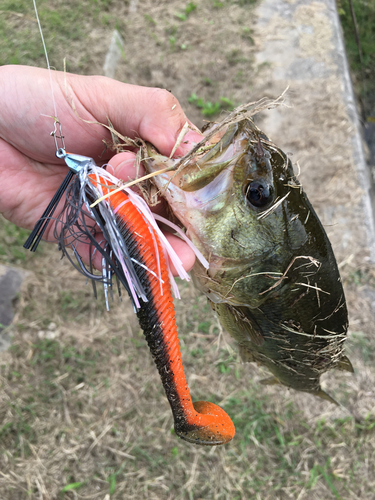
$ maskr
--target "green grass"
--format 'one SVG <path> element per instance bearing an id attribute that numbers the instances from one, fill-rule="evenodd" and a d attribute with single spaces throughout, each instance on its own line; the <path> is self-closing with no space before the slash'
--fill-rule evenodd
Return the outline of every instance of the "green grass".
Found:
<path id="1" fill-rule="evenodd" d="M 193 2 L 189 2 L 185 8 L 183 12 L 177 13 L 175 14 L 177 18 L 181 20 L 182 21 L 186 21 L 190 14 L 196 10 L 197 6 L 197 4 Z"/>
<path id="2" fill-rule="evenodd" d="M 201 110 L 202 115 L 206 117 L 211 117 L 219 114 L 221 111 L 226 110 L 230 111 L 234 108 L 234 104 L 231 100 L 226 97 L 220 97 L 219 101 L 215 102 L 205 101 L 203 98 L 199 97 L 193 92 L 187 101 L 192 104 Z"/>
<path id="3" fill-rule="evenodd" d="M 293 482 L 303 484 L 305 488 L 313 490 L 319 478 L 323 478 L 328 488 L 339 498 L 337 491 L 340 487 L 339 478 L 335 477 L 330 466 L 329 444 L 321 441 L 316 448 L 317 454 L 309 472 L 309 477 L 307 481 L 297 468 L 300 457 L 299 452 L 307 435 L 308 424 L 292 403 L 286 408 L 282 420 L 279 415 L 269 409 L 269 401 L 265 398 L 250 391 L 237 398 L 229 400 L 225 408 L 231 414 L 235 415 L 233 419 L 237 432 L 241 433 L 240 449 L 244 455 L 249 447 L 255 444 L 261 449 L 267 449 L 277 465 L 272 473 L 272 482 L 275 486 L 275 490 L 282 488 L 293 478 Z M 270 456 L 267 457 L 260 455 L 255 466 L 255 474 L 248 478 L 248 488 L 257 492 L 261 492 L 271 479 L 271 475 L 267 474 L 267 463 Z M 318 426 L 315 432 L 318 436 L 327 429 Z M 287 422 L 291 420 L 295 423 L 292 429 Z M 330 436 L 331 444 L 334 436 Z"/>
<path id="4" fill-rule="evenodd" d="M 18 227 L 6 220 L 0 215 L 0 263 L 8 265 L 18 265 L 27 263 L 30 258 L 30 252 L 24 249 L 23 245 L 31 232 L 29 231 Z M 44 245 L 41 245 L 39 250 L 43 252 Z"/>
<path id="5" fill-rule="evenodd" d="M 85 483 L 86 482 L 74 482 L 67 485 L 63 488 L 61 489 L 60 494 L 63 493 L 73 490 L 76 490 L 82 487 Z"/>
<path id="6" fill-rule="evenodd" d="M 349 272 L 346 279 L 349 284 L 353 284 L 357 286 L 367 286 L 375 289 L 375 272 L 370 266 L 359 269 L 354 269 Z"/>
<path id="7" fill-rule="evenodd" d="M 362 66 L 358 47 L 356 41 L 354 25 L 350 10 L 349 0 L 337 0 L 337 4 L 341 22 L 344 32 L 346 48 L 351 68 L 355 78 L 355 88 L 362 102 L 362 106 L 367 115 L 375 116 L 375 4 L 373 1 L 361 0 L 353 0 L 353 5 L 358 27 L 358 33 L 362 52 L 363 66 Z"/>
<path id="8" fill-rule="evenodd" d="M 375 358 L 375 353 L 372 347 L 372 338 L 367 335 L 361 331 L 353 331 L 351 335 L 350 352 L 355 353 L 360 356 L 364 363 L 369 365 L 373 365 Z"/>
<path id="9" fill-rule="evenodd" d="M 337 418 L 327 417 L 310 419 L 296 402 L 299 397 L 283 388 L 271 395 L 252 380 L 255 369 L 241 363 L 224 348 L 211 346 L 214 321 L 206 302 L 188 287 L 182 287 L 183 303 L 178 305 L 177 318 L 182 319 L 184 307 L 189 307 L 188 322 L 182 321 L 180 328 L 183 346 L 183 359 L 188 377 L 195 373 L 198 377 L 191 387 L 194 400 L 209 400 L 221 405 L 232 418 L 236 427 L 236 438 L 230 445 L 216 450 L 195 447 L 176 438 L 169 409 L 143 336 L 136 327 L 131 335 L 123 333 L 128 320 L 118 317 L 122 307 L 115 306 L 110 316 L 103 311 L 94 333 L 88 333 L 86 324 L 72 323 L 67 311 L 74 316 L 78 300 L 87 324 L 93 324 L 97 313 L 90 306 L 92 299 L 81 283 L 75 290 L 52 293 L 48 303 L 40 304 L 41 289 L 32 284 L 34 307 L 21 313 L 20 325 L 36 325 L 28 330 L 13 328 L 19 334 L 7 362 L 0 363 L 0 466 L 6 475 L 9 469 L 18 471 L 16 464 L 35 463 L 33 449 L 45 466 L 43 476 L 47 489 L 68 500 L 74 492 L 86 496 L 94 493 L 98 485 L 111 497 L 121 499 L 132 489 L 146 497 L 154 493 L 160 498 L 245 498 L 281 498 L 286 487 L 296 499 L 303 488 L 314 498 L 345 499 L 349 488 L 362 477 L 364 462 L 372 456 L 375 422 L 373 414 L 356 422 L 352 416 Z M 67 334 L 51 339 L 40 337 L 42 305 L 56 325 L 55 331 L 74 329 L 75 337 Z M 194 481 L 181 497 L 181 489 L 193 476 Z M 0 480 L 0 490 L 4 498 L 11 497 L 10 489 L 2 491 Z M 26 342 L 21 340 L 25 331 L 32 337 Z M 318 402 L 308 395 L 308 402 L 313 407 Z M 3 459 L 5 450 L 10 453 L 5 465 Z M 225 384 L 224 394 L 219 391 L 219 384 Z M 107 429 L 105 434 L 95 445 L 95 440 Z M 46 473 L 55 469 L 57 463 L 59 473 Z M 23 475 L 19 484 L 27 487 Z M 339 472 L 343 467 L 345 471 L 343 478 Z M 100 334 L 108 326 L 108 333 Z M 351 450 L 348 458 L 345 450 Z"/>
<path id="10" fill-rule="evenodd" d="M 157 24 L 153 17 L 148 14 L 144 14 L 144 16 L 145 20 L 149 22 L 151 25 L 155 25 Z"/>
<path id="11" fill-rule="evenodd" d="M 63 70 L 63 59 L 69 47 L 88 38 L 92 24 L 100 24 L 110 27 L 115 25 L 117 18 L 107 12 L 112 2 L 103 0 L 78 2 L 71 0 L 55 5 L 47 0 L 38 0 L 37 5 L 39 15 L 51 65 Z M 36 20 L 32 2 L 28 0 L 4 0 L 1 5 L 0 22 L 0 65 L 9 64 L 19 64 L 45 67 L 46 61 Z M 86 68 L 90 59 L 88 46 L 83 50 L 77 53 L 73 62 L 72 58 L 67 58 L 67 66 L 68 70 L 80 73 Z"/>

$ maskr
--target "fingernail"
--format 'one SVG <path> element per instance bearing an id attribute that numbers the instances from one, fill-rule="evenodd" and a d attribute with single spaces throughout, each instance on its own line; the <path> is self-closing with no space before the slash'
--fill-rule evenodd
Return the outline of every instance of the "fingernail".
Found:
<path id="1" fill-rule="evenodd" d="M 121 162 L 116 166 L 115 171 L 115 176 L 120 179 L 127 181 L 134 178 L 136 174 L 136 171 L 134 163 L 134 158 L 130 158 Z"/>
<path id="2" fill-rule="evenodd" d="M 110 174 L 114 176 L 115 176 L 115 170 L 113 166 L 109 164 L 106 167 L 106 171 Z"/>
<path id="3" fill-rule="evenodd" d="M 197 130 L 191 130 L 189 129 L 184 138 L 184 141 L 192 142 L 196 143 L 201 141 L 203 139 L 204 135 Z"/>

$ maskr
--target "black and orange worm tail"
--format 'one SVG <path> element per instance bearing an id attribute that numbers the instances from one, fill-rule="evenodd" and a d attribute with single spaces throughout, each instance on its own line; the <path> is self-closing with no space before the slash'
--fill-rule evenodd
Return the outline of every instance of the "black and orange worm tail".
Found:
<path id="1" fill-rule="evenodd" d="M 196 444 L 207 445 L 217 445 L 226 443 L 234 437 L 235 431 L 234 425 L 229 416 L 218 406 L 212 403 L 203 401 L 192 402 L 182 363 L 172 295 L 169 282 L 168 271 L 162 247 L 156 234 L 152 236 L 149 225 L 137 208 L 130 202 L 125 202 L 128 198 L 124 192 L 119 192 L 112 195 L 110 199 L 124 240 L 127 246 L 131 258 L 146 267 L 137 266 L 137 274 L 145 292 L 148 302 L 141 302 L 137 315 L 158 370 L 174 417 L 174 425 L 176 434 L 183 439 Z M 104 194 L 108 193 L 108 189 L 104 187 L 105 181 L 99 178 Z M 160 263 L 160 272 L 158 266 L 155 244 L 157 245 Z M 163 294 L 161 290 L 159 272 L 163 281 Z M 97 177 L 90 176 L 95 186 Z"/>

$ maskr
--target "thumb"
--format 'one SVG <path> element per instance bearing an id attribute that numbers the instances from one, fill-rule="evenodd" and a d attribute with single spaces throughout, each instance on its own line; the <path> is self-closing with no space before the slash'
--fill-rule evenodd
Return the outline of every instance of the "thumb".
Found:
<path id="1" fill-rule="evenodd" d="M 166 90 L 145 88 L 144 113 L 139 125 L 139 132 L 141 137 L 150 142 L 163 154 L 169 156 L 176 143 L 182 129 L 187 123 L 189 128 L 180 145 L 176 151 L 175 156 L 181 156 L 190 150 L 195 143 L 199 142 L 203 137 L 198 128 L 189 121 L 175 96 Z"/>
<path id="2" fill-rule="evenodd" d="M 86 77 L 70 75 L 69 80 L 80 103 L 84 109 L 89 110 L 98 122 L 107 123 L 107 118 L 109 118 L 115 129 L 122 134 L 132 138 L 140 137 L 145 140 L 152 143 L 162 154 L 169 156 L 184 125 L 189 124 L 189 130 L 180 146 L 175 153 L 180 156 L 190 150 L 193 145 L 201 140 L 203 136 L 195 126 L 187 118 L 175 96 L 165 89 L 144 87 L 123 83 L 104 77 Z"/>

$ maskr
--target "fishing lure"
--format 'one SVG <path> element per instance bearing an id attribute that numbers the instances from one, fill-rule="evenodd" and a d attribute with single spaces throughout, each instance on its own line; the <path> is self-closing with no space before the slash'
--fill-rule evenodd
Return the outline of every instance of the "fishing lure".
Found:
<path id="1" fill-rule="evenodd" d="M 208 445 L 224 444 L 232 439 L 235 433 L 234 425 L 228 415 L 217 405 L 204 401 L 192 402 L 182 364 L 171 289 L 178 298 L 178 290 L 169 266 L 171 261 L 180 277 L 189 280 L 180 260 L 157 225 L 156 218 L 176 231 L 193 248 L 198 259 L 204 267 L 208 268 L 208 262 L 178 227 L 162 217 L 153 215 L 144 200 L 130 189 L 117 190 L 109 199 L 101 200 L 121 183 L 103 168 L 97 166 L 92 158 L 66 152 L 61 124 L 57 117 L 49 60 L 36 5 L 37 0 L 33 0 L 34 7 L 50 77 L 52 99 L 54 107 L 54 129 L 50 135 L 54 138 L 57 158 L 64 160 L 69 170 L 64 180 L 38 221 L 24 245 L 27 250 L 35 251 L 49 224 L 55 220 L 54 235 L 62 252 L 81 273 L 92 281 L 96 297 L 96 282 L 102 282 L 108 310 L 108 295 L 113 293 L 113 275 L 117 278 L 118 290 L 121 295 L 120 283 L 125 288 L 129 295 L 159 372 L 173 415 L 176 434 L 186 440 L 197 444 Z M 85 266 L 77 250 L 77 243 L 88 243 L 90 259 L 89 270 Z M 93 272 L 93 259 L 97 253 L 101 255 L 102 268 L 100 276 Z M 58 217 L 53 216 L 65 192 L 66 198 L 64 207 Z M 66 247 L 71 247 L 78 264 L 69 255 Z"/>
<path id="2" fill-rule="evenodd" d="M 235 431 L 232 421 L 220 407 L 210 402 L 200 401 L 193 403 L 185 376 L 180 351 L 172 294 L 180 296 L 169 266 L 171 260 L 182 279 L 189 279 L 179 259 L 158 226 L 155 219 L 169 225 L 181 235 L 189 245 L 194 247 L 179 228 L 162 217 L 153 215 L 144 200 L 129 188 L 116 192 L 108 198 L 99 202 L 92 208 L 93 203 L 117 188 L 120 182 L 103 168 L 97 166 L 92 158 L 66 152 L 59 121 L 60 136 L 53 132 L 57 157 L 63 159 L 69 168 L 69 172 L 24 245 L 28 249 L 35 251 L 49 223 L 55 221 L 54 235 L 62 251 L 79 271 L 92 281 L 96 295 L 95 283 L 102 282 L 108 307 L 108 293 L 112 294 L 114 275 L 120 291 L 120 283 L 128 293 L 158 370 L 173 414 L 175 431 L 178 436 L 192 443 L 204 445 L 217 445 L 226 443 L 233 438 Z M 90 266 L 86 268 L 77 250 L 78 241 L 90 245 Z M 92 262 L 97 253 L 102 256 L 102 275 L 94 274 Z M 55 209 L 66 191 L 66 199 L 64 207 L 58 216 L 54 217 Z M 209 264 L 196 248 L 195 253 L 203 266 L 207 268 Z M 74 263 L 66 248 L 71 247 L 78 263 Z M 56 137 L 61 139 L 63 147 L 58 147 Z"/>

